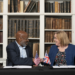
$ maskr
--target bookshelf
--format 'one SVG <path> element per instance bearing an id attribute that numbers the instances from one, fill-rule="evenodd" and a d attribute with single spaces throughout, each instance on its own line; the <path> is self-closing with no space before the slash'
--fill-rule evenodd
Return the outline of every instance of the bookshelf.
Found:
<path id="1" fill-rule="evenodd" d="M 56 43 L 52 42 L 45 42 L 45 32 L 48 31 L 60 31 L 58 30 L 71 31 L 72 33 L 72 44 L 75 44 L 75 0 L 71 0 L 71 6 L 71 13 L 55 13 L 45 12 L 45 2 L 49 1 L 47 2 L 56 1 L 65 1 L 65 0 L 34 0 L 35 1 L 39 1 L 40 3 L 39 8 L 40 12 L 26 12 L 25 13 L 23 12 L 18 13 L 20 12 L 14 12 L 16 13 L 12 12 L 10 12 L 12 13 L 8 12 L 8 0 L 0 0 L 1 1 L 3 1 L 3 12 L 0 13 L 0 16 L 4 17 L 3 18 L 3 30 L 0 31 L 1 32 L 3 32 L 3 43 L 0 43 L 1 46 L 2 44 L 3 48 L 3 56 L 4 57 L 0 58 L 0 63 L 3 63 L 3 66 L 7 65 L 6 64 L 7 53 L 6 52 L 6 47 L 8 44 L 8 40 L 12 40 L 10 39 L 15 40 L 14 36 L 13 38 L 9 38 L 8 35 L 8 20 L 10 17 L 14 17 L 18 16 L 21 17 L 19 16 L 23 17 L 21 16 L 29 17 L 33 17 L 31 19 L 34 17 L 38 17 L 40 21 L 40 38 L 27 38 L 31 41 L 30 42 L 34 41 L 32 42 L 39 42 L 40 43 L 39 52 L 39 57 L 43 58 L 44 56 L 44 55 L 47 45 L 48 47 Z M 72 28 L 70 29 L 45 29 L 45 20 L 46 16 L 50 16 L 51 18 L 51 16 L 56 17 L 54 16 L 59 17 L 67 16 L 65 17 L 71 17 L 72 22 L 71 26 L 72 24 Z M 20 0 L 23 1 L 30 1 L 28 0 Z M 70 1 L 70 0 L 66 0 L 67 1 Z"/>

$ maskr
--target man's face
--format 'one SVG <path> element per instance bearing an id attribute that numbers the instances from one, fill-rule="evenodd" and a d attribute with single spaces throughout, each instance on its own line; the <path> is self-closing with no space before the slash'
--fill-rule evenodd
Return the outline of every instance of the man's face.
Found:
<path id="1" fill-rule="evenodd" d="M 22 46 L 27 46 L 29 41 L 28 39 L 28 35 L 26 34 L 27 35 L 23 35 L 21 39 L 20 44 Z"/>

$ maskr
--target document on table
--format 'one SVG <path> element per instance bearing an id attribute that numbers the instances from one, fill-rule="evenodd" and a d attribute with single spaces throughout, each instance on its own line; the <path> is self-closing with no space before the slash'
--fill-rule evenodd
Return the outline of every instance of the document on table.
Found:
<path id="1" fill-rule="evenodd" d="M 75 68 L 75 66 L 71 65 L 69 66 L 53 66 L 53 68 Z"/>
<path id="2" fill-rule="evenodd" d="M 32 68 L 32 66 L 27 66 L 23 65 L 25 66 L 5 66 L 2 68 Z"/>

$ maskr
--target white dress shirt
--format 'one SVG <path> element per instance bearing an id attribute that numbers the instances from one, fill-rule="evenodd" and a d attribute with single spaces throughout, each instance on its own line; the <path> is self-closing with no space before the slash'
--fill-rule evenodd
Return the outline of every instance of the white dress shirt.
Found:
<path id="1" fill-rule="evenodd" d="M 19 47 L 20 53 L 20 57 L 22 58 L 26 58 L 27 57 L 27 53 L 26 52 L 25 47 L 20 46 L 17 42 L 18 41 L 15 41 L 18 47 Z"/>

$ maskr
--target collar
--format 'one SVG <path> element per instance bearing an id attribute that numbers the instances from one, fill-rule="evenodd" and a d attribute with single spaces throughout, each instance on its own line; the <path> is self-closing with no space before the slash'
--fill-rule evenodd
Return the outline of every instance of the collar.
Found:
<path id="1" fill-rule="evenodd" d="M 27 47 L 25 46 L 23 47 L 18 44 L 17 41 L 15 41 L 19 48 L 20 47 L 21 47 L 25 49 Z"/>

